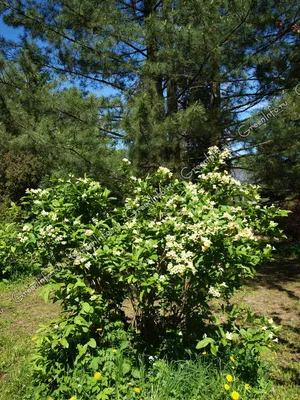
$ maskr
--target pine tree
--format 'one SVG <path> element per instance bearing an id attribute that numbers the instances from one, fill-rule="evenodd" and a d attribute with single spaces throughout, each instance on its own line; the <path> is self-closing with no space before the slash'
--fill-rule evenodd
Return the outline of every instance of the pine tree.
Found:
<path id="1" fill-rule="evenodd" d="M 300 91 L 298 85 L 292 90 L 277 98 L 267 107 L 260 112 L 254 114 L 248 124 L 243 127 L 243 132 L 249 134 L 245 139 L 245 146 L 249 149 L 242 163 L 251 171 L 255 182 L 261 185 L 265 195 L 273 200 L 279 201 L 292 200 L 300 200 Z"/>
<path id="2" fill-rule="evenodd" d="M 55 73 L 70 77 L 84 85 L 93 84 L 98 90 L 105 86 L 115 89 L 121 103 L 119 107 L 111 109 L 110 115 L 116 127 L 116 134 L 123 135 L 131 150 L 131 155 L 136 165 L 144 171 L 163 163 L 180 170 L 182 166 L 198 164 L 208 147 L 214 144 L 220 145 L 237 140 L 234 124 L 242 112 L 286 88 L 294 86 L 299 76 L 299 25 L 300 12 L 297 0 L 282 2 L 271 0 L 254 1 L 250 0 L 221 0 L 207 1 L 203 0 L 175 1 L 144 0 L 98 1 L 93 0 L 38 1 L 0 0 L 5 20 L 9 25 L 23 27 L 27 35 L 40 46 L 45 61 L 44 66 Z"/>
<path id="3" fill-rule="evenodd" d="M 108 185 L 114 187 L 118 178 L 117 166 L 120 162 L 123 152 L 115 150 L 109 134 L 111 126 L 110 120 L 103 110 L 110 104 L 109 99 L 89 95 L 74 87 L 65 87 L 64 82 L 53 78 L 43 65 L 43 57 L 37 47 L 24 41 L 22 49 L 16 47 L 13 53 L 10 45 L 9 60 L 5 45 L 2 46 L 2 57 L 0 61 L 0 145 L 0 173 L 1 185 L 0 194 L 12 200 L 17 200 L 24 194 L 26 187 L 35 187 L 42 183 L 46 184 L 49 179 L 54 176 L 67 176 L 70 172 L 82 177 L 86 172 Z"/>

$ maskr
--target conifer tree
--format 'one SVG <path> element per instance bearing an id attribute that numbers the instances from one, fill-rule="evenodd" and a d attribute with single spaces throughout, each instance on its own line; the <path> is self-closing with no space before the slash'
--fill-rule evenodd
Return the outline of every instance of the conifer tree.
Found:
<path id="1" fill-rule="evenodd" d="M 242 131 L 249 134 L 245 138 L 245 149 L 249 148 L 242 162 L 248 169 L 252 171 L 252 176 L 256 183 L 261 185 L 265 195 L 273 200 L 279 201 L 292 200 L 300 200 L 300 95 L 299 84 L 293 90 L 288 92 L 271 102 L 269 106 L 254 114 L 247 125 L 243 126 Z"/>
<path id="2" fill-rule="evenodd" d="M 242 112 L 286 88 L 294 86 L 299 76 L 299 25 L 300 11 L 298 1 L 280 2 L 273 0 L 212 0 L 185 0 L 181 1 L 163 0 L 104 0 L 100 2 L 93 0 L 36 1 L 0 0 L 1 10 L 8 25 L 24 28 L 27 36 L 39 45 L 44 58 L 44 66 L 55 73 L 70 77 L 77 83 L 93 85 L 98 90 L 104 87 L 112 87 L 122 103 L 110 115 L 118 134 L 124 136 L 136 165 L 144 171 L 163 163 L 180 170 L 182 166 L 198 164 L 208 147 L 214 144 L 223 145 L 230 140 L 237 140 L 234 124 Z"/>
<path id="3" fill-rule="evenodd" d="M 25 40 L 21 49 L 2 43 L 2 56 L 0 60 L 0 176 L 1 185 L 0 195 L 7 197 L 11 200 L 17 200 L 24 194 L 27 187 L 35 187 L 43 182 L 46 183 L 52 176 L 67 176 L 70 172 L 82 177 L 86 172 L 103 182 L 108 186 L 114 186 L 118 177 L 117 166 L 120 162 L 122 151 L 116 151 L 113 146 L 113 142 L 109 133 L 111 126 L 110 119 L 103 111 L 110 104 L 109 99 L 89 95 L 75 87 L 67 87 L 64 82 L 53 78 L 48 70 L 44 68 L 42 61 L 43 57 L 37 47 Z"/>

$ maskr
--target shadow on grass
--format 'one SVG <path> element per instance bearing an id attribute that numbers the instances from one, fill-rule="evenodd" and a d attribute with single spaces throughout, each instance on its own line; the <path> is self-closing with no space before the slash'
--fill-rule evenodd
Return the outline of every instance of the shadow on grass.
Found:
<path id="1" fill-rule="evenodd" d="M 290 260 L 284 259 L 279 259 L 261 267 L 258 271 L 256 276 L 253 281 L 257 285 L 265 287 L 269 289 L 275 289 L 279 291 L 285 292 L 291 299 L 295 300 L 299 300 L 300 296 L 293 290 L 288 289 L 286 286 L 287 283 L 295 283 L 299 282 L 300 278 L 300 260 L 294 259 Z"/>

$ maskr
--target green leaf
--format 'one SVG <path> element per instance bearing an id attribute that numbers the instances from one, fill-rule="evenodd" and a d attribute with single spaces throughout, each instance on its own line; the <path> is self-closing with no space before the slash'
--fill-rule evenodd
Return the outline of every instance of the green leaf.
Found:
<path id="1" fill-rule="evenodd" d="M 219 346 L 217 346 L 213 343 L 211 343 L 211 352 L 215 357 L 217 354 Z"/>
<path id="2" fill-rule="evenodd" d="M 131 368 L 131 364 L 127 362 L 124 362 L 122 365 L 122 371 L 124 375 L 130 372 Z"/>
<path id="3" fill-rule="evenodd" d="M 99 359 L 100 358 L 97 357 L 93 358 L 93 359 L 90 364 L 90 366 L 95 372 L 98 368 L 99 364 Z"/>
<path id="4" fill-rule="evenodd" d="M 97 346 L 97 344 L 94 338 L 91 338 L 87 344 L 89 346 L 93 348 L 96 348 Z"/>
<path id="5" fill-rule="evenodd" d="M 76 316 L 74 319 L 74 323 L 77 325 L 85 325 L 85 326 L 87 325 L 87 321 L 85 320 L 84 319 L 84 318 L 80 316 Z"/>
<path id="6" fill-rule="evenodd" d="M 60 339 L 60 342 L 64 348 L 69 348 L 69 344 L 65 337 L 64 337 Z"/>
<path id="7" fill-rule="evenodd" d="M 201 349 L 205 347 L 209 344 L 213 344 L 215 342 L 214 339 L 210 338 L 205 338 L 199 342 L 198 343 L 196 347 L 196 349 Z"/>
<path id="8" fill-rule="evenodd" d="M 134 378 L 139 379 L 141 376 L 140 371 L 137 369 L 133 369 L 131 373 Z"/>
<path id="9" fill-rule="evenodd" d="M 127 341 L 123 341 L 123 343 L 122 341 L 119 348 L 121 352 L 123 350 L 127 348 L 128 348 L 130 343 Z"/>
<path id="10" fill-rule="evenodd" d="M 83 312 L 84 310 L 86 313 L 90 313 L 89 312 L 91 308 L 90 305 L 86 302 L 85 301 L 82 305 Z"/>

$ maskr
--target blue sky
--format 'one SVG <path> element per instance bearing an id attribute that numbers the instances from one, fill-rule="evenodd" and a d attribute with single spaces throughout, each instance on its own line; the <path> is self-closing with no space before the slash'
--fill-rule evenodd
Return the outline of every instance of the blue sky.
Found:
<path id="1" fill-rule="evenodd" d="M 12 28 L 5 25 L 2 19 L 2 17 L 0 17 L 0 36 L 4 36 L 6 39 L 10 39 L 14 40 L 18 38 L 18 37 L 21 33 L 22 32 L 21 29 L 17 28 Z"/>

